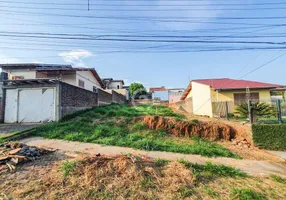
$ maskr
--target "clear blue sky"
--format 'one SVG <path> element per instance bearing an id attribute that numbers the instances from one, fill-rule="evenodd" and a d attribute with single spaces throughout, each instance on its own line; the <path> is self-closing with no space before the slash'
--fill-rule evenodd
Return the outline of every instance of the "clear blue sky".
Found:
<path id="1" fill-rule="evenodd" d="M 144 36 L 217 36 L 217 38 L 195 38 L 186 40 L 268 42 L 284 42 L 286 37 L 274 37 L 286 35 L 286 19 L 225 19 L 229 18 L 251 18 L 286 17 L 286 2 L 281 0 L 201 0 L 175 0 L 148 1 L 90 0 L 90 11 L 87 10 L 87 0 L 45 0 L 41 1 L 31 0 L 0 0 L 0 63 L 30 62 L 53 63 L 71 63 L 76 67 L 94 67 L 102 77 L 112 77 L 118 79 L 124 79 L 128 83 L 136 81 L 141 82 L 148 87 L 162 86 L 173 87 L 187 87 L 189 80 L 204 78 L 240 78 L 273 83 L 286 84 L 286 55 L 244 77 L 244 75 L 285 52 L 285 50 L 258 50 L 199 52 L 192 51 L 228 48 L 286 47 L 286 45 L 250 44 L 231 44 L 219 43 L 213 44 L 195 43 L 136 42 L 116 41 L 80 40 L 76 39 L 70 40 L 43 38 L 41 34 L 82 34 L 95 36 L 104 35 L 106 39 L 115 37 L 105 35 L 133 35 L 140 39 Z M 218 36 L 266 36 L 265 38 L 258 37 L 248 38 L 230 38 Z M 38 33 L 41 37 L 23 37 L 28 33 Z"/>

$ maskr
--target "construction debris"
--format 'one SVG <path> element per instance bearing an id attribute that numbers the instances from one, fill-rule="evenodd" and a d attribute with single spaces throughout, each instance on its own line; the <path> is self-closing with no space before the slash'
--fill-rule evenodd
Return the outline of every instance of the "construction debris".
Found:
<path id="1" fill-rule="evenodd" d="M 232 139 L 231 141 L 233 145 L 238 146 L 242 148 L 250 148 L 251 146 L 251 144 L 245 139 Z"/>
<path id="2" fill-rule="evenodd" d="M 1 172 L 8 169 L 13 172 L 16 168 L 16 165 L 22 164 L 23 163 L 40 159 L 42 155 L 44 155 L 52 151 L 49 150 L 35 147 L 20 143 L 8 143 L 6 144 L 1 144 L 0 147 L 0 172 Z"/>

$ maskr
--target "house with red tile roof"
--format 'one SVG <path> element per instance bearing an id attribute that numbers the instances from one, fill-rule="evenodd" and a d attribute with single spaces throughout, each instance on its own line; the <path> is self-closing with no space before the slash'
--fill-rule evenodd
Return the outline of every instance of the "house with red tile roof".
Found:
<path id="1" fill-rule="evenodd" d="M 281 93 L 281 97 L 285 99 L 286 97 L 285 93 L 286 87 L 282 85 L 253 81 L 244 80 L 240 80 L 225 78 L 219 79 L 204 79 L 194 80 L 190 82 L 181 99 L 184 100 L 192 98 L 193 109 L 193 113 L 199 115 L 203 115 L 213 117 L 213 102 L 231 102 L 234 106 L 248 101 L 248 100 L 264 102 L 271 102 L 271 95 L 273 92 L 277 93 Z"/>

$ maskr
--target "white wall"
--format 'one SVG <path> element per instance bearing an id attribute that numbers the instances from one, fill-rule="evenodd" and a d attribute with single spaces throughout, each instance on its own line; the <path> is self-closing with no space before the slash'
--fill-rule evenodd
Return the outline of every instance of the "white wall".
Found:
<path id="1" fill-rule="evenodd" d="M 118 85 L 120 90 L 121 88 L 122 90 L 123 84 L 121 81 L 115 82 L 114 81 L 110 83 L 108 87 L 108 89 L 118 89 Z"/>
<path id="2" fill-rule="evenodd" d="M 102 88 L 98 81 L 97 80 L 93 75 L 92 72 L 88 71 L 77 71 L 76 76 L 76 86 L 79 86 L 79 80 L 85 81 L 84 82 L 84 89 L 86 89 L 92 91 L 94 86 L 98 88 Z"/>
<path id="3" fill-rule="evenodd" d="M 193 106 L 193 112 L 195 113 L 193 114 L 206 116 L 213 117 L 212 110 L 211 91 L 209 86 L 194 82 L 192 82 L 192 88 Z"/>
<path id="4" fill-rule="evenodd" d="M 26 79 L 35 79 L 36 77 L 36 72 L 31 70 L 21 69 L 23 70 L 3 70 L 3 72 L 5 72 L 9 74 L 9 79 L 12 79 L 12 76 L 23 76 L 25 80 Z"/>

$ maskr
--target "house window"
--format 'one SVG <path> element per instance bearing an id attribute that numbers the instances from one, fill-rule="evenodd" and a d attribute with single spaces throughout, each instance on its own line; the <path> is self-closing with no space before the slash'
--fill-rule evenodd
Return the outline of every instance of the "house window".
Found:
<path id="1" fill-rule="evenodd" d="M 249 100 L 253 101 L 254 102 L 259 102 L 259 93 L 235 93 L 234 96 L 234 103 L 235 105 L 239 105 L 243 103 L 245 103 Z"/>
<path id="2" fill-rule="evenodd" d="M 121 86 L 117 85 L 117 89 L 120 89 L 120 87 Z"/>
<path id="3" fill-rule="evenodd" d="M 80 86 L 78 87 L 84 88 L 84 81 L 79 79 L 78 85 Z"/>
<path id="4" fill-rule="evenodd" d="M 95 92 L 97 92 L 97 87 L 93 86 L 93 92 L 97 93 Z"/>

